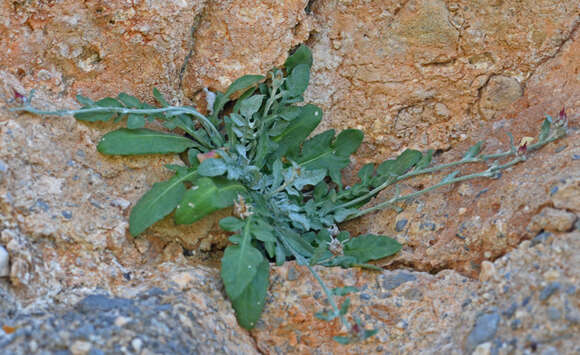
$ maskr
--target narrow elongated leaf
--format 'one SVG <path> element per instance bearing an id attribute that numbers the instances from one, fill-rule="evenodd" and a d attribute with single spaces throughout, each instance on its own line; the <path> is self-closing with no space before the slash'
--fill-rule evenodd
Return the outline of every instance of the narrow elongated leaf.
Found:
<path id="1" fill-rule="evenodd" d="M 148 129 L 128 129 L 123 128 L 107 133 L 100 141 L 97 148 L 102 154 L 111 155 L 130 155 L 178 153 L 183 152 L 189 148 L 195 146 L 194 142 L 185 137 L 168 133 L 160 132 Z"/>
<path id="2" fill-rule="evenodd" d="M 482 141 L 480 141 L 468 149 L 463 158 L 463 160 L 468 160 L 476 157 L 481 151 L 482 146 L 484 142 Z"/>
<path id="3" fill-rule="evenodd" d="M 157 88 L 153 88 L 153 95 L 156 100 L 161 106 L 165 107 L 170 106 L 169 104 L 162 95 Z"/>
<path id="4" fill-rule="evenodd" d="M 396 159 L 392 160 L 388 160 L 380 164 L 377 168 L 376 174 L 381 177 L 396 177 L 404 174 L 419 162 L 423 157 L 422 153 L 416 150 L 407 149 L 402 153 Z"/>
<path id="5" fill-rule="evenodd" d="M 235 197 L 238 193 L 242 193 L 245 189 L 242 185 L 236 182 L 231 182 L 217 183 L 209 178 L 204 177 L 197 180 L 194 186 L 184 192 L 183 198 L 178 205 L 174 216 L 176 224 L 191 224 L 212 213 L 218 210 L 232 205 Z"/>
<path id="6" fill-rule="evenodd" d="M 456 177 L 459 173 L 459 170 L 457 170 L 449 174 L 441 180 L 441 183 L 444 183 L 450 181 Z"/>
<path id="7" fill-rule="evenodd" d="M 257 273 L 241 294 L 236 299 L 232 300 L 232 305 L 236 313 L 237 320 L 241 326 L 247 329 L 253 329 L 261 315 L 265 302 L 269 280 L 269 263 L 264 259 L 258 266 Z"/>
<path id="8" fill-rule="evenodd" d="M 378 235 L 367 234 L 351 239 L 344 244 L 344 256 L 351 256 L 356 258 L 359 263 L 365 263 L 371 260 L 377 260 L 397 253 L 402 247 L 400 243 L 390 237 Z"/>
<path id="9" fill-rule="evenodd" d="M 298 65 L 303 64 L 307 65 L 309 68 L 312 66 L 313 60 L 312 54 L 310 50 L 307 46 L 302 45 L 290 56 L 289 56 L 285 62 L 284 66 L 287 72 L 291 73 L 294 68 Z"/>
<path id="10" fill-rule="evenodd" d="M 251 245 L 251 236 L 249 232 L 245 231 L 242 238 L 242 242 L 238 245 L 231 245 L 226 248 L 222 260 L 221 274 L 226 290 L 226 292 L 230 300 L 236 300 L 244 291 L 248 285 L 252 282 L 258 271 L 258 267 L 264 260 L 260 251 Z"/>
<path id="11" fill-rule="evenodd" d="M 546 115 L 546 117 L 542 124 L 538 140 L 540 142 L 544 141 L 549 135 L 552 121 L 553 121 L 552 117 L 548 115 Z"/>
<path id="12" fill-rule="evenodd" d="M 137 236 L 149 227 L 166 216 L 174 210 L 182 198 L 185 191 L 184 181 L 188 181 L 197 175 L 196 170 L 191 170 L 184 174 L 177 173 L 170 180 L 154 184 L 152 188 L 138 201 L 131 211 L 129 222 L 130 222 L 130 232 L 133 236 Z"/>
<path id="13" fill-rule="evenodd" d="M 333 288 L 331 291 L 334 295 L 339 296 L 343 296 L 352 293 L 359 292 L 359 289 L 355 287 L 351 286 L 347 286 L 343 287 L 341 287 Z"/>

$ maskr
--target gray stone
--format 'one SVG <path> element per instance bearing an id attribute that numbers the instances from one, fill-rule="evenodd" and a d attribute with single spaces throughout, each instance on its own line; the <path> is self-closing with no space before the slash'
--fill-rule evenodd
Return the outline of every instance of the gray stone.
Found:
<path id="1" fill-rule="evenodd" d="M 468 336 L 466 344 L 467 350 L 469 352 L 473 351 L 478 345 L 488 341 L 492 340 L 495 335 L 499 325 L 501 317 L 498 312 L 488 313 L 482 314 L 476 319 L 474 328 Z"/>
<path id="2" fill-rule="evenodd" d="M 551 296 L 557 291 L 559 290 L 561 286 L 559 282 L 553 282 L 549 284 L 541 291 L 541 292 L 539 296 L 540 301 L 542 301 L 546 300 Z"/>
<path id="3" fill-rule="evenodd" d="M 76 306 L 79 311 L 84 313 L 99 312 L 104 312 L 116 309 L 125 309 L 133 307 L 134 301 L 128 299 L 120 298 L 110 298 L 104 295 L 89 295 L 80 302 Z"/>
<path id="4" fill-rule="evenodd" d="M 383 288 L 390 290 L 394 289 L 404 283 L 416 280 L 416 276 L 411 273 L 407 271 L 401 271 L 397 272 L 389 273 L 384 275 L 382 283 Z"/>

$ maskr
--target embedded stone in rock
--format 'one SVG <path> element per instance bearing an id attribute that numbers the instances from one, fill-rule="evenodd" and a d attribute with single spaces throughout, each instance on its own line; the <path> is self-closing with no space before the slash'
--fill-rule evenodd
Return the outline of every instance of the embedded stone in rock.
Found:
<path id="1" fill-rule="evenodd" d="M 403 271 L 393 272 L 386 271 L 383 276 L 382 285 L 386 290 L 390 290 L 394 289 L 398 287 L 402 284 L 408 282 L 413 281 L 417 278 L 415 275 L 407 271 Z"/>
<path id="2" fill-rule="evenodd" d="M 542 231 L 563 232 L 571 230 L 576 219 L 576 215 L 569 212 L 548 207 L 545 207 L 541 212 L 533 217 L 528 227 L 531 232 L 536 233 Z"/>
<path id="3" fill-rule="evenodd" d="M 557 191 L 553 194 L 552 199 L 555 207 L 562 209 L 567 209 L 572 210 L 576 212 L 580 212 L 580 177 L 575 177 L 568 180 L 562 185 L 558 187 Z"/>
<path id="4" fill-rule="evenodd" d="M 523 92 L 519 82 L 515 78 L 503 76 L 493 76 L 483 89 L 480 105 L 480 109 L 481 113 L 485 119 L 490 120 L 494 119 L 497 113 L 506 109 L 515 101 L 522 96 Z"/>
<path id="5" fill-rule="evenodd" d="M 475 325 L 473 329 L 467 338 L 466 347 L 467 352 L 469 353 L 475 349 L 478 345 L 491 340 L 495 335 L 498 328 L 501 317 L 498 312 L 493 312 L 480 315 L 476 320 Z"/>
<path id="6" fill-rule="evenodd" d="M 10 271 L 9 266 L 9 256 L 7 252 L 2 245 L 1 247 L 0 245 L 0 277 L 4 277 L 9 276 Z"/>
<path id="7" fill-rule="evenodd" d="M 117 309 L 126 309 L 134 307 L 133 305 L 133 301 L 129 299 L 119 298 L 110 298 L 106 296 L 102 295 L 89 295 L 84 299 L 77 305 L 77 309 L 81 312 L 87 313 L 96 312 L 104 312 Z"/>

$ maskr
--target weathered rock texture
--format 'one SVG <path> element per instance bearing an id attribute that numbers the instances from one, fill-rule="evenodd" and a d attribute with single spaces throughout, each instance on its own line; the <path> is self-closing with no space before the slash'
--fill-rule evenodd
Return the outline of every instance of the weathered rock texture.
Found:
<path id="1" fill-rule="evenodd" d="M 578 119 L 580 115 L 580 10 L 576 0 L 511 1 L 449 1 L 433 0 L 377 1 L 300 0 L 284 1 L 198 1 L 190 0 L 123 2 L 108 0 L 56 1 L 0 1 L 0 250 L 5 250 L 0 273 L 0 348 L 17 353 L 65 350 L 80 354 L 96 350 L 137 353 L 192 351 L 226 353 L 383 353 L 502 353 L 534 351 L 572 353 L 580 351 L 574 334 L 578 334 L 578 232 L 580 208 L 580 147 Z M 313 49 L 314 65 L 306 100 L 324 108 L 323 128 L 361 128 L 366 139 L 352 166 L 388 158 L 406 148 L 438 149 L 437 162 L 453 161 L 478 140 L 485 139 L 487 153 L 508 147 L 507 131 L 516 137 L 535 136 L 545 113 L 555 115 L 564 105 L 569 116 L 570 135 L 529 156 L 529 160 L 504 173 L 500 180 L 475 181 L 436 191 L 406 204 L 403 214 L 384 211 L 342 227 L 356 233 L 384 233 L 395 237 L 405 245 L 399 256 L 378 263 L 392 270 L 379 273 L 332 269 L 320 271 L 334 286 L 357 284 L 363 291 L 353 299 L 353 308 L 364 313 L 364 324 L 381 328 L 378 336 L 360 345 L 340 349 L 328 339 L 342 330 L 314 319 L 313 312 L 325 306 L 319 288 L 304 269 L 290 265 L 274 269 L 268 307 L 258 328 L 250 334 L 238 327 L 220 285 L 216 261 L 227 237 L 217 228 L 218 215 L 191 226 L 176 227 L 169 217 L 137 239 L 128 235 L 127 222 L 131 205 L 155 182 L 168 176 L 164 164 L 178 162 L 178 157 L 109 158 L 96 153 L 95 142 L 112 127 L 107 124 L 80 124 L 73 119 L 10 114 L 5 108 L 18 103 L 15 94 L 37 89 L 33 104 L 45 108 L 75 107 L 75 94 L 97 98 L 125 91 L 151 103 L 151 89 L 156 87 L 175 103 L 192 101 L 203 106 L 202 88 L 222 90 L 241 74 L 263 73 L 284 61 L 289 51 L 301 42 Z M 102 317 L 87 312 L 82 303 L 90 294 L 111 305 Z M 414 180 L 401 187 L 409 192 L 440 180 L 443 175 Z M 74 333 L 79 323 L 88 323 L 95 329 Z M 147 314 L 148 305 L 158 312 Z"/>

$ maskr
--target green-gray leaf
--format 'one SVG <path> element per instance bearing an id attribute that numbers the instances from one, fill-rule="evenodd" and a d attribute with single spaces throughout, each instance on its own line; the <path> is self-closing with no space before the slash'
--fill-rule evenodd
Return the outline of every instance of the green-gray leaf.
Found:
<path id="1" fill-rule="evenodd" d="M 344 256 L 352 256 L 356 258 L 359 263 L 365 263 L 371 260 L 377 260 L 397 253 L 402 247 L 400 243 L 390 237 L 378 235 L 367 234 L 354 238 L 353 238 L 346 242 L 344 246 Z"/>
<path id="2" fill-rule="evenodd" d="M 210 178 L 203 177 L 197 180 L 195 185 L 184 193 L 183 198 L 178 205 L 174 216 L 176 224 L 191 224 L 212 213 L 218 210 L 232 205 L 235 197 L 238 193 L 242 193 L 246 189 L 237 182 L 226 182 L 218 185 Z"/>
<path id="3" fill-rule="evenodd" d="M 223 230 L 231 232 L 236 232 L 240 230 L 244 227 L 245 223 L 245 222 L 237 218 L 232 216 L 229 216 L 224 218 L 219 221 L 219 225 Z"/>
<path id="4" fill-rule="evenodd" d="M 480 141 L 476 143 L 476 144 L 469 148 L 465 155 L 464 155 L 462 160 L 468 160 L 476 157 L 481 151 L 482 146 L 484 142 L 482 141 Z"/>
<path id="5" fill-rule="evenodd" d="M 288 91 L 288 97 L 296 97 L 302 95 L 305 91 L 308 86 L 310 75 L 310 67 L 305 64 L 299 64 L 293 69 L 291 73 L 286 80 L 286 84 Z"/>
<path id="6" fill-rule="evenodd" d="M 246 288 L 253 280 L 258 270 L 258 266 L 262 263 L 264 259 L 260 251 L 251 245 L 251 234 L 245 232 L 242 241 L 239 245 L 231 245 L 226 248 L 222 261 L 221 274 L 226 290 L 226 292 L 230 300 L 235 300 L 243 293 Z"/>
<path id="7" fill-rule="evenodd" d="M 232 305 L 236 312 L 236 316 L 238 321 L 241 326 L 247 329 L 252 329 L 259 319 L 263 309 L 267 292 L 269 281 L 269 263 L 264 259 L 258 266 L 257 272 L 252 281 L 248 284 L 244 290 L 236 299 L 232 300 Z"/>
<path id="8" fill-rule="evenodd" d="M 188 138 L 182 136 L 146 129 L 128 129 L 123 128 L 107 133 L 100 141 L 97 148 L 102 154 L 111 155 L 130 155 L 178 153 L 183 152 L 189 148 L 195 146 L 195 143 Z"/>
<path id="9" fill-rule="evenodd" d="M 297 149 L 302 143 L 318 125 L 322 118 L 322 111 L 319 107 L 309 104 L 301 108 L 301 111 L 298 117 L 292 121 L 282 134 L 279 135 L 272 138 L 272 141 L 278 144 L 278 149 L 273 158 L 279 158 L 285 155 L 289 151 Z"/>
<path id="10" fill-rule="evenodd" d="M 184 181 L 188 181 L 197 175 L 193 169 L 185 174 L 177 174 L 167 181 L 154 184 L 152 188 L 145 195 L 144 194 L 131 211 L 129 222 L 130 222 L 130 232 L 133 236 L 137 236 L 149 227 L 166 216 L 174 210 L 182 198 L 185 191 Z"/>
<path id="11" fill-rule="evenodd" d="M 212 117 L 216 117 L 230 99 L 230 96 L 236 92 L 250 87 L 263 80 L 265 76 L 257 75 L 246 75 L 239 78 L 232 83 L 224 94 L 218 95 L 214 103 L 213 112 Z"/>
<path id="12" fill-rule="evenodd" d="M 79 112 L 73 115 L 77 120 L 89 122 L 107 121 L 118 115 L 116 112 L 99 111 L 101 112 Z M 91 102 L 90 99 L 84 97 L 79 95 L 76 100 L 81 100 L 82 102 L 87 103 L 82 109 L 99 108 L 97 107 L 108 108 L 122 108 L 123 106 L 120 102 L 113 98 L 105 98 L 100 100 L 96 102 Z"/>
<path id="13" fill-rule="evenodd" d="M 309 48 L 303 45 L 302 45 L 290 56 L 289 56 L 285 62 L 284 67 L 289 74 L 297 65 L 304 64 L 310 68 L 312 66 L 313 60 L 312 54 Z"/>
<path id="14" fill-rule="evenodd" d="M 214 158 L 204 160 L 199 166 L 198 169 L 199 174 L 203 176 L 213 177 L 223 175 L 227 170 L 226 164 L 222 159 Z"/>
<path id="15" fill-rule="evenodd" d="M 548 115 L 546 115 L 546 117 L 542 124 L 538 140 L 540 142 L 544 141 L 549 135 L 552 121 L 552 117 Z"/>

